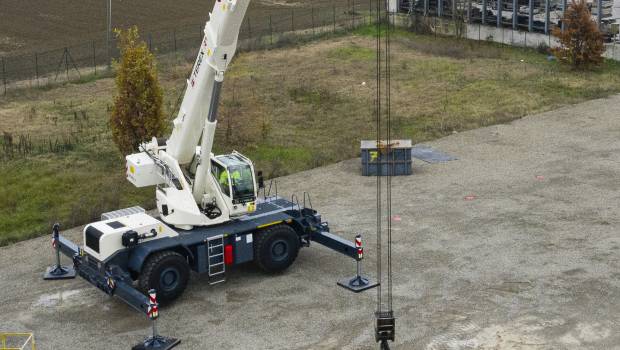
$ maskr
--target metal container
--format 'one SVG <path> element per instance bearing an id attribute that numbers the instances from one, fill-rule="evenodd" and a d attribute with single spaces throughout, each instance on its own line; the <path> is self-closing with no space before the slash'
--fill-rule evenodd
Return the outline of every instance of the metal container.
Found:
<path id="1" fill-rule="evenodd" d="M 378 146 L 376 140 L 362 140 L 361 145 L 362 176 L 383 176 L 390 175 L 395 176 L 408 175 L 412 175 L 412 144 L 411 140 L 392 140 L 388 151 L 388 144 L 384 141 L 380 141 Z"/>

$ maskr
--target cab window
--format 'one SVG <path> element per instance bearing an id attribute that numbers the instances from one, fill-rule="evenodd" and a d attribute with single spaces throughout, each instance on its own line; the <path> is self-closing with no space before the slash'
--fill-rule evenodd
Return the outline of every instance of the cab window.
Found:
<path id="1" fill-rule="evenodd" d="M 249 165 L 244 164 L 242 165 L 230 166 L 228 169 L 232 179 L 232 184 L 234 199 L 242 202 L 254 200 L 255 193 L 254 192 L 254 179 L 252 171 Z"/>
<path id="2" fill-rule="evenodd" d="M 211 167 L 211 171 L 216 181 L 219 185 L 222 191 L 226 196 L 230 197 L 230 186 L 228 173 L 225 168 L 217 163 L 212 162 Z"/>

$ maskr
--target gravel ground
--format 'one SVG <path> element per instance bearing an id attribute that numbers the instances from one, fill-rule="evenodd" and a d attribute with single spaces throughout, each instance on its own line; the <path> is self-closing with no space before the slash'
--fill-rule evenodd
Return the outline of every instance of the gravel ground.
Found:
<path id="1" fill-rule="evenodd" d="M 394 223 L 394 305 L 398 321 L 396 349 L 620 349 L 620 239 L 619 235 L 620 95 L 529 117 L 514 122 L 456 134 L 429 144 L 459 157 L 458 161 L 432 165 L 414 162 L 414 176 L 394 178 L 393 213 L 403 219 Z M 335 280 L 354 273 L 354 262 L 316 245 L 302 251 L 294 266 L 282 275 L 266 276 L 250 265 L 231 272 L 226 283 L 209 287 L 205 279 L 194 276 L 183 298 L 162 312 L 159 324 L 163 334 L 182 338 L 180 349 L 360 349 L 373 348 L 373 324 L 374 291 L 356 295 L 335 286 Z M 111 299 L 82 280 L 44 282 L 40 275 L 52 259 L 49 236 L 0 248 L 0 331 L 35 331 L 39 349 L 125 349 L 149 333 L 149 323 L 118 300 Z M 314 203 L 336 232 L 352 240 L 355 232 L 363 233 L 368 244 L 365 269 L 370 272 L 374 265 L 375 179 L 361 177 L 358 158 L 280 179 L 279 193 L 311 191 Z M 80 238 L 78 229 L 66 231 L 74 239 Z"/>

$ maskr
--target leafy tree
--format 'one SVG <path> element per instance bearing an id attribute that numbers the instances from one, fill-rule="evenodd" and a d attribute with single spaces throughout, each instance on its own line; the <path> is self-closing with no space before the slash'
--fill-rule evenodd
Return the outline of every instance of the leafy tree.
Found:
<path id="1" fill-rule="evenodd" d="M 572 65 L 575 68 L 585 68 L 602 63 L 604 50 L 603 38 L 596 22 L 592 19 L 590 10 L 584 0 L 572 0 L 563 17 L 562 22 L 565 29 L 555 28 L 553 34 L 559 38 L 561 46 L 552 50 L 559 61 Z"/>
<path id="2" fill-rule="evenodd" d="M 113 138 L 119 149 L 124 154 L 128 154 L 136 150 L 139 144 L 154 137 L 158 137 L 162 135 L 166 128 L 163 112 L 163 93 L 159 83 L 154 55 L 149 50 L 146 44 L 140 39 L 137 27 L 133 26 L 127 30 L 115 30 L 119 42 L 120 60 L 113 62 L 117 73 L 116 78 L 117 93 L 114 99 L 114 105 L 110 120 Z"/>

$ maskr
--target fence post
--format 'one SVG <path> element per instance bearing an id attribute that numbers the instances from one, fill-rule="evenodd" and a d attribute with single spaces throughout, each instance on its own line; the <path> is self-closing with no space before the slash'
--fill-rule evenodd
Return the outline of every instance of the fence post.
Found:
<path id="1" fill-rule="evenodd" d="M 497 0 L 497 7 L 496 24 L 497 28 L 503 28 L 502 24 L 503 20 L 502 15 L 502 9 L 503 3 L 502 5 L 502 0 Z"/>
<path id="2" fill-rule="evenodd" d="M 514 0 L 512 1 L 513 11 L 512 23 L 513 31 L 516 30 L 517 30 L 518 26 L 518 9 L 517 11 L 518 5 L 518 0 Z"/>
<path id="3" fill-rule="evenodd" d="M 248 36 L 250 40 L 250 49 L 252 46 L 252 32 L 251 21 L 249 17 L 247 18 L 248 28 Z"/>
<path id="4" fill-rule="evenodd" d="M 528 31 L 532 32 L 533 30 L 533 21 L 534 17 L 533 16 L 534 0 L 529 0 L 528 5 Z"/>
<path id="5" fill-rule="evenodd" d="M 355 19 L 355 0 L 352 0 L 352 7 L 351 12 L 352 22 L 352 26 L 354 29 L 356 24 Z"/>
<path id="6" fill-rule="evenodd" d="M 37 82 L 37 86 L 39 86 L 39 78 L 38 61 L 38 53 L 35 52 L 35 77 Z"/>
<path id="7" fill-rule="evenodd" d="M 312 7 L 311 10 L 312 26 L 313 37 L 314 35 L 315 37 L 315 26 L 314 11 L 314 7 Z"/>
<path id="8" fill-rule="evenodd" d="M 177 42 L 176 33 L 176 29 L 174 29 L 173 32 L 173 43 L 174 51 L 176 54 L 177 50 Z"/>
<path id="9" fill-rule="evenodd" d="M 110 0 L 106 2 L 107 8 L 107 23 L 106 40 L 107 62 L 108 69 L 109 71 L 112 67 L 112 48 L 111 46 L 113 38 L 112 37 L 112 1 Z"/>
<path id="10" fill-rule="evenodd" d="M 269 15 L 269 20 L 270 36 L 270 45 L 273 46 L 273 32 L 272 19 L 272 15 Z"/>
<path id="11" fill-rule="evenodd" d="M 563 17 L 567 9 L 567 0 L 562 0 L 562 15 Z M 564 32 L 565 30 L 565 21 L 562 21 L 561 27 L 561 31 Z"/>
<path id="12" fill-rule="evenodd" d="M 332 0 L 332 6 L 333 22 L 333 31 L 335 34 L 336 30 L 336 15 L 335 4 Z"/>
<path id="13" fill-rule="evenodd" d="M 602 30 L 602 0 L 597 0 L 597 21 L 598 29 L 601 30 Z"/>
<path id="14" fill-rule="evenodd" d="M 93 63 L 95 77 L 97 75 L 97 71 L 96 56 L 96 45 L 94 40 L 92 41 Z"/>
<path id="15" fill-rule="evenodd" d="M 4 94 L 5 96 L 7 93 L 7 87 L 6 70 L 5 59 L 3 56 L 1 60 L 2 64 L 2 74 L 3 78 Z"/>
<path id="16" fill-rule="evenodd" d="M 291 9 L 291 31 L 293 32 L 295 31 L 294 20 L 294 9 Z"/>
<path id="17" fill-rule="evenodd" d="M 67 81 L 69 81 L 69 61 L 68 63 L 69 57 L 69 50 L 66 46 L 64 56 L 65 63 L 66 77 Z"/>

